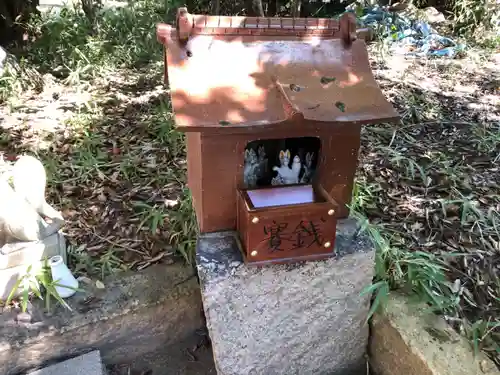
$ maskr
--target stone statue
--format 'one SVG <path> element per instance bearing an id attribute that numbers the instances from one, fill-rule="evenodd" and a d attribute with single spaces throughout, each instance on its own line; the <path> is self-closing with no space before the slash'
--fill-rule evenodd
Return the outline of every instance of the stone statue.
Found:
<path id="1" fill-rule="evenodd" d="M 257 176 L 255 172 L 258 166 L 258 160 L 257 155 L 253 149 L 246 149 L 244 156 L 244 183 L 247 188 L 254 188 L 257 184 Z"/>
<path id="2" fill-rule="evenodd" d="M 31 156 L 21 156 L 16 162 L 12 170 L 12 183 L 13 187 L 9 184 L 8 173 L 0 174 L 0 247 L 15 242 L 24 242 L 41 240 L 59 231 L 64 222 L 62 215 L 45 201 L 46 173 L 41 161 Z M 41 217 L 52 219 L 50 225 Z"/>
<path id="3" fill-rule="evenodd" d="M 311 182 L 314 171 L 312 168 L 312 162 L 314 157 L 314 153 L 312 153 L 308 152 L 306 155 L 305 162 L 303 166 L 304 170 L 304 172 L 301 178 L 300 183 L 302 183 L 306 184 Z"/>
<path id="4" fill-rule="evenodd" d="M 28 202 L 37 212 L 41 216 L 49 218 L 53 221 L 58 221 L 61 226 L 64 222 L 62 215 L 45 201 L 46 179 L 46 173 L 43 164 L 37 159 L 31 156 L 25 155 L 19 158 L 14 165 L 13 176 L 13 185 L 16 192 L 25 198 Z"/>
<path id="5" fill-rule="evenodd" d="M 290 155 L 290 151 L 288 150 L 285 151 L 281 150 L 279 156 L 281 167 L 276 167 L 278 166 L 273 167 L 273 171 L 275 171 L 279 174 L 272 181 L 272 185 L 291 184 L 295 184 L 299 182 L 299 176 L 301 169 L 301 162 L 299 156 L 297 155 L 293 158 L 292 167 L 289 167 Z"/>
<path id="6" fill-rule="evenodd" d="M 266 157 L 264 146 L 259 146 L 258 151 L 258 167 L 256 170 L 257 179 L 263 178 L 266 175 L 268 171 L 268 160 Z"/>
<path id="7" fill-rule="evenodd" d="M 257 181 L 264 176 L 267 172 L 267 166 L 268 160 L 266 157 L 265 150 L 263 146 L 259 146 L 257 154 L 254 149 L 246 149 L 244 157 L 244 183 L 247 188 L 253 188 L 257 186 Z"/>

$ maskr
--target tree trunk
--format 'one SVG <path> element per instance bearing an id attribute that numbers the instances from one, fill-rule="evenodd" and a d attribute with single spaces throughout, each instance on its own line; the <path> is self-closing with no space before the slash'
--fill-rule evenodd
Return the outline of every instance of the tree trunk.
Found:
<path id="1" fill-rule="evenodd" d="M 295 18 L 296 18 L 300 17 L 301 11 L 302 0 L 293 0 L 291 4 L 291 16 Z"/>
<path id="2" fill-rule="evenodd" d="M 29 20 L 32 14 L 37 14 L 38 12 L 36 8 L 39 4 L 39 0 L 7 0 L 9 1 L 0 0 L 0 44 L 4 45 L 13 42 L 22 40 L 25 32 L 25 25 Z"/>
<path id="3" fill-rule="evenodd" d="M 277 14 L 279 7 L 278 0 L 269 0 L 267 6 L 267 13 L 269 17 L 275 17 Z"/>
<path id="4" fill-rule="evenodd" d="M 99 11 L 103 7 L 102 0 L 81 0 L 82 9 L 90 23 L 92 25 L 93 33 L 95 32 L 95 28 L 97 20 L 97 15 Z"/>
<path id="5" fill-rule="evenodd" d="M 248 16 L 265 17 L 262 0 L 247 0 L 245 1 L 247 14 Z"/>
<path id="6" fill-rule="evenodd" d="M 220 0 L 212 0 L 211 5 L 211 14 L 213 15 L 217 15 L 217 17 L 220 13 Z"/>

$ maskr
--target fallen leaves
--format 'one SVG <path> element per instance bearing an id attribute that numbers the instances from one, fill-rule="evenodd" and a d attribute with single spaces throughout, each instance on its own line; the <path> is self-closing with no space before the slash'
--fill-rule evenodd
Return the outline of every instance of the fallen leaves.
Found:
<path id="1" fill-rule="evenodd" d="M 37 152 L 42 159 L 49 176 L 48 201 L 62 210 L 67 221 L 65 229 L 68 239 L 75 251 L 70 253 L 71 262 L 78 275 L 101 278 L 115 270 L 130 269 L 142 269 L 159 262 L 169 262 L 174 254 L 169 239 L 175 235 L 167 225 L 169 214 L 185 208 L 179 206 L 184 193 L 185 168 L 185 149 L 183 137 L 174 130 L 167 97 L 158 82 L 158 72 L 149 68 L 145 73 L 130 71 L 118 72 L 111 81 L 93 83 L 86 94 L 93 99 L 85 108 L 76 106 L 72 109 L 65 110 L 64 126 L 59 126 L 57 117 L 50 120 L 55 124 L 50 132 L 29 128 L 29 123 L 16 120 L 16 109 L 7 115 L 10 120 L 8 132 L 9 138 L 7 155 L 18 155 L 24 152 Z M 27 115 L 36 118 L 46 103 L 55 108 L 74 102 L 78 104 L 78 89 L 67 88 L 56 81 L 52 85 L 60 85 L 57 97 L 43 93 L 27 101 L 24 108 L 31 108 Z M 50 139 L 51 147 L 42 151 L 35 146 L 40 142 L 26 142 L 26 133 L 38 139 Z M 141 88 L 133 89 L 137 82 L 142 82 Z M 1 108 L 2 113 L 9 109 Z"/>
<path id="2" fill-rule="evenodd" d="M 453 324 L 459 331 L 476 332 L 475 343 L 484 350 L 500 365 L 500 325 L 494 325 L 500 315 L 500 177 L 498 161 L 500 152 L 500 137 L 497 124 L 486 121 L 478 124 L 477 118 L 487 118 L 461 100 L 480 100 L 481 91 L 465 98 L 457 94 L 451 99 L 418 87 L 418 77 L 408 84 L 408 79 L 392 76 L 390 71 L 375 68 L 374 72 L 381 83 L 381 87 L 403 116 L 403 125 L 399 127 L 384 125 L 363 128 L 358 180 L 372 188 L 372 197 L 363 209 L 374 223 L 380 223 L 393 237 L 394 245 L 415 251 L 422 251 L 437 255 L 447 265 L 451 288 L 459 294 L 460 302 Z M 410 75 L 433 76 L 436 85 L 453 90 L 453 80 L 464 80 L 463 72 L 450 69 L 446 74 L 416 63 Z M 488 83 L 488 74 L 477 72 L 467 78 L 480 87 Z M 499 108 L 482 108 L 486 110 L 500 115 Z M 487 329 L 473 322 L 491 322 Z"/>

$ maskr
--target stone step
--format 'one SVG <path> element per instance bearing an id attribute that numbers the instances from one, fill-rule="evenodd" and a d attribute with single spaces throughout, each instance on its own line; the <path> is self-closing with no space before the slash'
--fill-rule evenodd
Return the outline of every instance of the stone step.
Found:
<path id="1" fill-rule="evenodd" d="M 194 350 L 201 336 L 196 331 L 204 326 L 199 287 L 193 268 L 178 264 L 169 265 L 163 264 L 150 267 L 140 272 L 119 273 L 103 280 L 104 290 L 95 286 L 95 282 L 89 283 L 82 282 L 80 286 L 82 290 L 66 300 L 72 311 L 63 308 L 52 301 L 50 313 L 46 311 L 45 302 L 37 298 L 32 301 L 30 322 L 18 321 L 19 310 L 7 309 L 0 314 L 0 375 L 17 375 L 94 350 L 99 349 L 104 365 L 132 365 L 139 374 L 150 368 L 149 362 L 141 366 L 137 363 L 147 355 L 156 352 L 160 358 L 162 350 L 174 357 L 169 361 L 172 370 L 168 375 L 198 374 L 176 369 L 175 363 L 183 367 L 185 361 L 194 361 L 188 365 L 199 369 L 199 365 L 186 350 L 191 350 L 201 363 L 201 349 Z M 209 353 L 204 365 L 213 367 Z M 160 371 L 153 375 L 163 375 Z"/>
<path id="2" fill-rule="evenodd" d="M 101 361 L 100 351 L 96 350 L 88 353 L 62 362 L 28 373 L 27 375 L 106 375 L 105 369 Z"/>

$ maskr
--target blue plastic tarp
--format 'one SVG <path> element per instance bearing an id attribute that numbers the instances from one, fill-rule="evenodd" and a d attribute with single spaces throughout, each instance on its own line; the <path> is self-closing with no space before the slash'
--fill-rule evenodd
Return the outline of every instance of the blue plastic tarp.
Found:
<path id="1" fill-rule="evenodd" d="M 415 57 L 430 57 L 430 56 L 454 58 L 466 48 L 463 44 L 459 44 L 450 38 L 439 35 L 427 22 L 420 20 L 412 20 L 405 16 L 379 8 L 364 8 L 362 14 L 358 19 L 363 25 L 370 27 L 376 31 L 379 36 L 387 41 L 392 51 L 392 52 Z"/>

